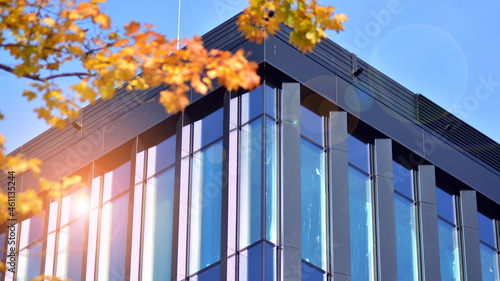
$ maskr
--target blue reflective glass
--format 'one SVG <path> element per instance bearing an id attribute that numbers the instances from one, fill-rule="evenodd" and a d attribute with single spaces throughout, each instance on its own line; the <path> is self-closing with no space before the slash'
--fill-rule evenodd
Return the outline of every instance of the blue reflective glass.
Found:
<path id="1" fill-rule="evenodd" d="M 303 138 L 301 140 L 301 199 L 302 237 L 302 258 L 316 266 L 321 268 L 326 269 L 326 198 L 324 170 L 324 154 L 323 149 Z"/>
<path id="2" fill-rule="evenodd" d="M 259 243 L 245 250 L 240 253 L 239 268 L 239 280 L 262 280 L 263 266 L 263 257 L 262 253 L 263 249 L 263 243 Z"/>
<path id="3" fill-rule="evenodd" d="M 200 151 L 193 156 L 192 167 L 192 182 L 190 214 L 189 246 L 190 252 L 189 273 L 192 274 L 220 260 L 221 241 L 221 205 L 222 183 L 222 160 L 223 155 L 222 142 L 221 140 L 207 148 Z"/>
<path id="4" fill-rule="evenodd" d="M 356 138 L 349 134 L 347 139 L 348 143 L 348 161 L 352 164 L 364 171 L 369 173 L 369 152 L 368 145 L 362 142 Z"/>
<path id="5" fill-rule="evenodd" d="M 452 195 L 451 195 L 439 188 L 436 188 L 437 210 L 438 215 L 446 219 L 451 222 L 455 223 L 455 208 L 454 199 Z"/>
<path id="6" fill-rule="evenodd" d="M 277 274 L 276 276 L 277 271 L 276 258 L 276 248 L 272 245 L 268 243 L 265 243 L 265 280 L 268 281 L 272 281 L 277 280 Z"/>
<path id="7" fill-rule="evenodd" d="M 148 174 L 153 174 L 171 165 L 175 162 L 175 152 L 176 140 L 176 136 L 174 135 L 162 142 L 156 146 L 156 161 L 155 170 L 150 173 L 148 171 Z M 152 156 L 147 156 L 150 157 Z"/>
<path id="8" fill-rule="evenodd" d="M 24 256 L 27 260 L 26 279 L 24 280 L 30 280 L 35 277 L 41 274 L 41 269 L 42 257 L 44 256 L 43 251 L 43 244 L 41 240 L 33 245 L 24 250 L 19 253 L 20 256 Z"/>
<path id="9" fill-rule="evenodd" d="M 127 238 L 128 211 L 129 201 L 129 195 L 126 194 L 111 202 L 112 206 L 111 208 L 112 218 L 110 237 L 109 278 L 111 280 L 123 280 L 125 277 Z"/>
<path id="10" fill-rule="evenodd" d="M 30 244 L 37 240 L 41 239 L 43 237 L 44 229 L 45 215 L 45 211 L 43 211 L 38 215 L 34 216 L 30 218 L 28 244 Z"/>
<path id="11" fill-rule="evenodd" d="M 175 172 L 175 168 L 173 167 L 160 174 L 156 179 L 156 192 L 154 224 L 154 245 L 153 249 L 154 253 L 153 280 L 165 280 L 170 279 L 171 273 L 172 243 L 173 221 L 174 188 Z M 149 188 L 153 186 L 148 186 Z"/>
<path id="12" fill-rule="evenodd" d="M 276 244 L 277 242 L 276 224 L 277 224 L 276 218 L 277 206 L 276 208 L 277 194 L 277 155 L 277 143 L 276 122 L 269 118 L 266 118 L 266 152 L 265 156 L 266 186 L 266 239 Z"/>
<path id="13" fill-rule="evenodd" d="M 488 246 L 483 243 L 480 243 L 481 260 L 482 276 L 482 281 L 499 281 L 498 255 L 496 250 Z"/>
<path id="14" fill-rule="evenodd" d="M 304 107 L 302 105 L 300 114 L 301 120 L 301 134 L 311 140 L 322 146 L 323 144 L 323 130 L 324 132 L 323 118 Z"/>
<path id="15" fill-rule="evenodd" d="M 276 118 L 276 100 L 275 89 L 270 86 L 266 84 L 265 87 L 265 99 L 266 105 L 265 103 L 266 113 L 269 115 L 275 118 Z"/>
<path id="16" fill-rule="evenodd" d="M 241 124 L 243 124 L 257 116 L 263 112 L 263 94 L 262 85 L 248 93 L 243 94 L 241 97 Z"/>
<path id="17" fill-rule="evenodd" d="M 408 197 L 412 199 L 414 198 L 413 187 L 413 182 L 412 171 L 404 167 L 398 163 L 394 161 L 393 162 L 393 173 L 394 189 L 398 191 Z"/>
<path id="18" fill-rule="evenodd" d="M 457 234 L 457 230 L 455 226 L 439 218 L 438 219 L 439 250 L 440 257 L 441 277 L 441 281 L 457 281 L 461 280 L 461 273 L 459 255 L 459 250 Z"/>
<path id="19" fill-rule="evenodd" d="M 74 280 L 81 280 L 82 266 L 83 255 L 84 245 L 85 223 L 85 218 L 83 217 L 69 224 L 69 230 L 68 253 L 67 274 L 67 278 Z"/>
<path id="20" fill-rule="evenodd" d="M 321 281 L 326 280 L 324 272 L 304 262 L 302 262 L 302 281 Z"/>
<path id="21" fill-rule="evenodd" d="M 193 152 L 204 146 L 216 140 L 217 138 L 222 137 L 223 129 L 222 123 L 223 121 L 223 109 L 221 108 L 200 120 L 196 121 L 193 126 L 194 133 L 193 140 Z"/>
<path id="22" fill-rule="evenodd" d="M 374 280 L 374 264 L 373 225 L 373 211 L 371 195 L 370 181 L 368 176 L 356 169 L 350 166 L 348 170 L 349 176 L 349 205 L 350 227 L 351 257 L 351 280 L 356 281 L 365 281 Z"/>
<path id="23" fill-rule="evenodd" d="M 105 175 L 105 182 L 111 181 L 111 185 L 105 184 L 103 193 L 112 195 L 109 197 L 103 199 L 105 200 L 114 197 L 124 191 L 129 189 L 130 185 L 130 160 L 124 164 L 110 172 Z M 107 190 L 111 187 L 111 191 Z"/>
<path id="24" fill-rule="evenodd" d="M 491 219 L 480 213 L 478 213 L 478 221 L 480 240 L 489 245 L 492 247 L 496 247 L 495 229 L 495 225 L 494 220 Z"/>
<path id="25" fill-rule="evenodd" d="M 397 253 L 397 263 L 398 281 L 411 281 L 418 280 L 418 265 L 417 246 L 415 220 L 414 205 L 412 201 L 396 193 L 394 194 L 395 206 L 396 245 Z"/>
<path id="26" fill-rule="evenodd" d="M 261 213 L 262 199 L 262 119 L 260 118 L 241 128 L 240 151 L 240 188 L 239 201 L 240 205 L 239 210 L 239 224 L 240 228 L 239 245 L 240 249 L 245 247 L 261 239 L 262 211 Z"/>
<path id="27" fill-rule="evenodd" d="M 215 281 L 220 280 L 220 263 L 211 267 L 204 271 L 199 273 L 198 275 L 194 276 L 188 280 L 197 281 Z"/>

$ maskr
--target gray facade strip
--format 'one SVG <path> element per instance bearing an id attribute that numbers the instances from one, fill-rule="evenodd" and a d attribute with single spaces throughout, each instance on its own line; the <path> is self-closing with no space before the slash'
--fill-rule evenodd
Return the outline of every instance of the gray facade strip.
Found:
<path id="1" fill-rule="evenodd" d="M 464 281 L 482 281 L 481 263 L 480 244 L 479 240 L 478 219 L 476 192 L 472 190 L 462 190 L 460 193 L 460 223 L 459 227 L 462 241 L 464 277 Z"/>
<path id="2" fill-rule="evenodd" d="M 283 83 L 282 88 L 281 103 L 282 107 L 282 122 L 281 126 L 282 136 L 282 181 L 281 200 L 282 216 L 281 230 L 282 252 L 282 271 L 284 274 L 284 280 L 301 280 L 301 220 L 301 166 L 300 147 L 300 84 L 296 83 Z"/>
<path id="3" fill-rule="evenodd" d="M 351 272 L 350 241 L 349 193 L 348 176 L 347 132 L 347 112 L 330 112 L 328 127 L 328 142 L 329 146 L 328 155 L 328 171 L 329 191 L 328 193 L 330 225 L 330 241 L 331 270 L 334 275 L 338 275 L 342 277 L 340 280 L 350 281 Z"/>
<path id="4" fill-rule="evenodd" d="M 378 274 L 379 280 L 392 280 L 397 281 L 397 261 L 396 238 L 394 203 L 393 170 L 392 165 L 392 144 L 390 139 L 376 139 L 374 147 L 375 183 L 375 209 L 377 240 L 377 252 Z"/>
<path id="5" fill-rule="evenodd" d="M 420 165 L 418 168 L 418 185 L 417 204 L 419 223 L 420 249 L 422 276 L 423 281 L 441 281 L 439 247 L 436 196 L 435 169 L 433 165 Z"/>
<path id="6" fill-rule="evenodd" d="M 222 141 L 223 149 L 226 153 L 226 155 L 223 159 L 222 164 L 222 179 L 221 218 L 221 252 L 220 275 L 220 280 L 222 281 L 227 280 L 228 254 L 228 221 L 229 198 L 228 194 L 229 186 L 229 159 L 228 154 L 230 150 L 229 145 L 230 102 L 231 97 L 231 93 L 227 90 L 224 95 L 223 101 L 224 105 L 223 110 L 223 139 Z"/>

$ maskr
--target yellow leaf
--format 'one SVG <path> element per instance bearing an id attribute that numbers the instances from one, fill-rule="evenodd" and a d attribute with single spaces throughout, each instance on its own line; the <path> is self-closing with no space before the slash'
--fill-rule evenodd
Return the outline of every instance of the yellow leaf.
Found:
<path id="1" fill-rule="evenodd" d="M 36 98 L 37 95 L 35 95 L 37 94 L 29 90 L 24 90 L 23 94 L 22 95 L 28 98 L 28 101 L 30 101 Z"/>
<path id="2" fill-rule="evenodd" d="M 94 22 L 95 22 L 101 25 L 102 28 L 108 29 L 110 26 L 110 20 L 108 16 L 103 14 L 100 14 L 94 17 Z"/>
<path id="3" fill-rule="evenodd" d="M 50 27 L 54 27 L 56 23 L 57 22 L 53 21 L 55 20 L 49 17 L 45 18 L 41 21 L 41 22 L 45 24 Z"/>
<path id="4" fill-rule="evenodd" d="M 132 21 L 129 24 L 124 26 L 124 28 L 126 31 L 125 35 L 128 36 L 132 35 L 140 29 L 140 24 L 138 22 Z"/>

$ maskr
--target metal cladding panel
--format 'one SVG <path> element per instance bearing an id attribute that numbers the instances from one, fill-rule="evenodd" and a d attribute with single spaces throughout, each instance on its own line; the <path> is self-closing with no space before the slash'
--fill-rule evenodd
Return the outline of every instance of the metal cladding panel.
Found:
<path id="1" fill-rule="evenodd" d="M 426 148 L 424 157 L 438 167 L 479 192 L 500 205 L 500 190 L 498 187 L 500 183 L 500 177 L 491 171 L 464 154 L 464 153 L 451 146 L 445 141 L 426 131 L 424 131 L 424 137 L 423 142 Z"/>

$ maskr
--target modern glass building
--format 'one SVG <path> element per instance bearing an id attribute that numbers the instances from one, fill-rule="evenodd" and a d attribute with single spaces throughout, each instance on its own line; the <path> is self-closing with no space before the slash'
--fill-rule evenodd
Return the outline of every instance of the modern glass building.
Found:
<path id="1" fill-rule="evenodd" d="M 16 229 L 15 274 L 8 272 L 1 280 L 27 280 L 41 274 L 81 280 L 257 280 L 426 281 L 499 280 L 500 145 L 490 139 L 421 95 L 416 95 L 329 40 L 325 40 L 310 54 L 302 54 L 288 43 L 289 29 L 285 28 L 260 45 L 248 42 L 238 34 L 234 17 L 203 36 L 207 47 L 234 50 L 244 47 L 260 65 L 261 86 L 250 92 L 229 92 L 219 86 L 204 97 L 193 91 L 187 93 L 191 103 L 182 114 L 168 115 L 156 101 L 163 87 L 130 93 L 118 88 L 115 98 L 84 108 L 81 128 L 69 125 L 63 130 L 48 130 L 14 152 L 42 159 L 45 163 L 42 176 L 57 181 L 64 176 L 81 175 L 86 187 L 71 191 L 57 201 L 47 192 L 44 212 L 39 215 L 20 219 Z M 32 174 L 17 175 L 18 190 L 38 189 Z M 2 232 L 0 238 L 4 246 L 0 256 L 6 261 L 9 232 Z M 0 182 L 3 189 L 8 184 L 4 176 Z"/>

